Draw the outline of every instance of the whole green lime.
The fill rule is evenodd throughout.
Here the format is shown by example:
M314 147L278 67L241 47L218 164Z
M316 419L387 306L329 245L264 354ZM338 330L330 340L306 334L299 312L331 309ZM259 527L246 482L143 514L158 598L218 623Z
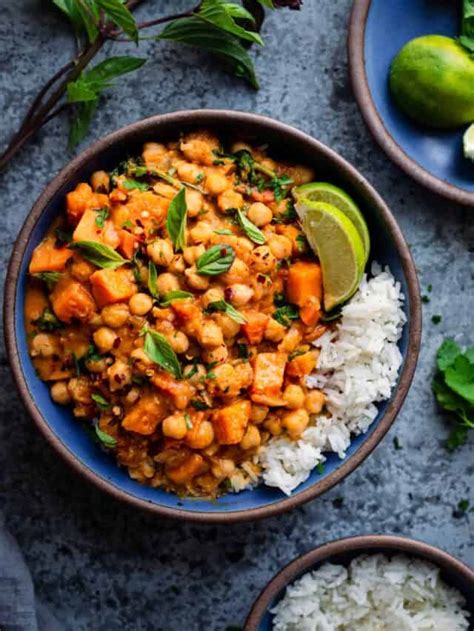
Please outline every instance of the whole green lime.
M469 52L452 38L436 35L428 35L411 40L400 51L392 63L390 73L390 88L397 105L411 118L424 125L440 128L451 128L470 123L474 120L474 61Z

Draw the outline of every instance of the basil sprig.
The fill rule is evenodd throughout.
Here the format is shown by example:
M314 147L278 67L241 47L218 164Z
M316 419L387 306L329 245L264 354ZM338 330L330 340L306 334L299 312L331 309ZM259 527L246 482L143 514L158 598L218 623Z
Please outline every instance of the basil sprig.
M229 245L225 244L221 244L212 247L207 250L197 259L196 264L197 272L202 275L214 276L224 273L230 268L236 256L233 248Z
M158 299L159 297L159 293L157 287L157 272L156 267L153 261L149 261L148 270L148 282L147 280L148 288L150 293L153 298Z
M169 235L174 245L175 250L178 251L183 250L186 245L186 234L187 208L185 196L185 188L183 187L173 199L170 204L168 211L166 227Z
M220 300L209 303L206 309L206 313L223 312L228 315L231 319L240 324L244 324L247 322L247 318L243 314L237 310L230 304L224 300Z
M91 241L79 241L70 245L71 248L77 249L82 256L98 267L103 268L115 269L129 262L114 250L108 246L99 242Z
M170 305L174 301L179 300L183 300L195 297L192 293L180 290L175 290L166 293L162 298L160 302L160 307L166 307Z
M155 363L178 379L182 379L182 368L176 354L167 340L162 334L148 328L144 328L141 333L145 335L144 344L144 351L151 361Z
M104 410L109 409L111 406L110 402L105 399L101 394L96 393L92 393L91 395L91 399L95 402L99 409Z
M261 245L266 242L266 237L262 232L255 224L250 221L241 209L237 209L237 217L240 225L250 240L257 244Z

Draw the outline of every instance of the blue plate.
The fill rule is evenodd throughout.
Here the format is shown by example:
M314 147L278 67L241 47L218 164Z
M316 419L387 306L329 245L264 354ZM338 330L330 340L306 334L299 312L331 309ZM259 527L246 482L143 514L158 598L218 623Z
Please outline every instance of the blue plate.
M362 113L373 135L390 157L411 176L438 193L460 203L474 206L474 165L463 157L462 144L463 129L451 131L440 131L422 127L410 121L396 106L390 94L388 82L389 68L394 57L409 40L423 35L437 34L455 37L459 35L461 0L355 0L349 36L349 54L353 86Z
M347 474L368 455L389 428L407 392L416 363L420 339L420 301L415 269L407 246L394 219L378 195L353 168L328 148L298 131L266 118L248 114L204 110L192 113L192 124L188 112L155 117L130 126L105 138L75 159L49 186L35 205L20 234L13 252L8 274L5 304L7 348L14 375L29 412L55 449L86 478L104 490L121 499L163 515L202 521L241 520L274 514L305 501L329 488ZM286 498L280 491L262 486L237 494L230 494L213 501L183 499L169 493L140 484L130 478L127 472L117 466L113 457L103 452L73 417L70 410L55 404L50 397L48 386L38 378L29 356L24 328L24 298L28 266L33 250L43 237L52 221L63 211L65 194L99 168L110 169L127 156L136 154L143 141L167 136L173 138L192 125L222 130L240 128L240 137L257 137L269 141L271 146L282 148L287 156L294 154L309 164L314 164L321 176L341 185L357 199L364 210L372 236L373 256L383 264L389 264L407 297L408 322L399 345L405 361L400 376L401 385L395 388L392 399L380 406L378 416L367 434L354 439L343 462L334 454L329 455L323 475L314 471L308 480L297 489L291 498Z

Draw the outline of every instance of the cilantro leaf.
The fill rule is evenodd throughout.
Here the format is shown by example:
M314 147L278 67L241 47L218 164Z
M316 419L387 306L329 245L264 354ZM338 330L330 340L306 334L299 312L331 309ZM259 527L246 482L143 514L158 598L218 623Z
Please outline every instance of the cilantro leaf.
M443 371L451 365L452 365L455 359L461 354L461 350L458 344L451 338L447 338L442 344L438 350L437 355L437 365L439 370Z
M474 405L474 366L465 355L460 355L455 359L454 363L445 370L445 380L447 385L455 392L472 405Z

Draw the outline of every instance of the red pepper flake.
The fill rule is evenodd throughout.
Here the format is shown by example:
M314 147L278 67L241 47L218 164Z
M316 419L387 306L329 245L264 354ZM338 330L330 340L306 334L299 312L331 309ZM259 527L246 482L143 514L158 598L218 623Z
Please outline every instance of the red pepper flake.
M113 343L113 348L116 349L120 346L121 342L121 338L117 336Z
M224 296L226 301L231 301L233 293L233 291L231 287L227 287L224 291Z
M137 225L143 229L144 228L144 224L142 223L140 219L137 219L135 220Z
M258 274L257 277L257 282L264 284L265 283L267 279L266 279L265 275L261 274Z

